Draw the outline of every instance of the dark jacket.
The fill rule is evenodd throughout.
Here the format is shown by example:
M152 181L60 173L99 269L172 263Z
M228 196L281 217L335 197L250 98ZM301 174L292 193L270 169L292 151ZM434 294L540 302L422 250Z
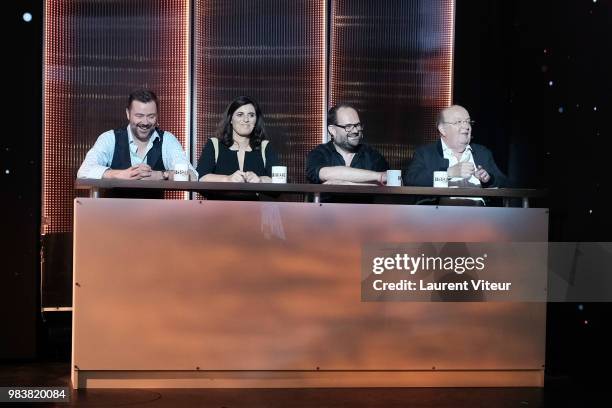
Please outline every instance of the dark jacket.
M409 186L420 186L429 187L433 186L433 171L447 171L449 165L449 161L443 157L442 145L440 139L437 142L419 147L415 152L411 161L404 174L404 185ZM510 181L498 168L493 158L491 151L482 145L474 144L470 144L475 164L483 167L489 174L491 178L487 184L483 183L483 187L511 187Z

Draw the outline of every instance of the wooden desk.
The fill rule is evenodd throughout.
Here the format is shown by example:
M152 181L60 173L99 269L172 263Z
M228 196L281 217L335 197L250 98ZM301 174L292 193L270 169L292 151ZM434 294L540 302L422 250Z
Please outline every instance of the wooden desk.
M496 197L504 199L507 207L507 199L514 198L521 198L524 209L529 207L529 198L543 197L547 194L545 190L523 189L444 188L424 187L398 187L376 186L307 184L238 183L204 182L146 181L133 180L89 179L76 179L75 188L81 190L88 190L92 198L98 198L100 190L123 189L161 190L168 191L187 191L204 193L217 192L236 192L289 193L309 193L314 195L314 201L318 203L321 194L377 196L431 196L448 197L452 196L469 197Z

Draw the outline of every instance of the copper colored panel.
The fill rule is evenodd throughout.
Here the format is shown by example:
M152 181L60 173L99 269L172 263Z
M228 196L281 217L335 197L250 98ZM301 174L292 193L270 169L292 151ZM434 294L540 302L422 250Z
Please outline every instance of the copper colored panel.
M361 120L365 126L366 141L378 148L388 160L392 168L399 168L420 144L434 140L436 136L435 119L439 110L452 102L452 72L454 33L454 12L455 0L331 0L330 66L329 105L342 101L356 105L361 114Z
M194 131L193 159L196 163L207 138L213 136L227 104L237 96L248 95L257 100L261 106L272 145L279 153L281 162L288 167L289 182L305 182L305 158L308 152L322 140L326 106L326 48L327 4L326 0L231 0L195 0L194 7Z
M433 370L541 370L544 358L546 304L496 303L366 303L360 301L360 274L361 244L367 242L490 241L547 241L547 212L542 209L530 209L328 204L97 199L78 199L75 204L74 277L74 364L82 370L209 370Z
M44 106L43 229L44 233L70 232L72 228L72 201L75 196L73 185L77 170L87 151L102 132L126 125L125 106L129 92L136 87L149 87L156 91L160 99L160 123L162 128L175 134L183 144L187 147L188 128L189 6L189 0L150 1L146 0L101 0L97 1L71 0L49 0L45 2L44 55Z

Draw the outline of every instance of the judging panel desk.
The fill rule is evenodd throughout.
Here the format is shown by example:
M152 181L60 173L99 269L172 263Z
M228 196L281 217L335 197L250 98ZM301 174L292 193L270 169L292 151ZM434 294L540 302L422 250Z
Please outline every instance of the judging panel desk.
M101 190L111 190L120 191L125 189L176 191L187 191L205 193L236 192L307 194L312 194L315 202L319 202L322 194L334 195L402 197L419 196L446 197L476 197L499 198L503 200L504 206L509 206L510 199L520 199L522 207L529 208L529 198L538 198L543 197L548 193L544 190L526 189L492 188L446 188L424 187L397 187L354 185L346 185L263 183L259 184L210 182L141 181L104 179L100 180L87 179L76 180L75 186L76 190L87 190L91 198L99 198Z
M76 198L74 205L74 268L72 381L74 388L253 387L528 386L543 386L545 347L546 305L542 303L482 302L361 302L361 246L370 243L449 242L519 242L548 241L548 210L540 208L511 208L239 201ZM299 185L261 186L214 183L187 183L185 190L207 192L217 188L235 191L297 190ZM76 188L166 188L182 190L180 183L134 182L110 185L100 181L79 181ZM333 193L333 187L345 194L349 186L318 186L324 190L305 191L303 185L298 192ZM392 187L372 187L369 194L377 194L377 190Z

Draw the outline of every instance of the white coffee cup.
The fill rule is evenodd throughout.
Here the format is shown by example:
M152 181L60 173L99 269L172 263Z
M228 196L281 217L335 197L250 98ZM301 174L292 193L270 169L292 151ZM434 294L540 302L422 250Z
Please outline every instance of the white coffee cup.
M272 166L271 171L272 179L272 183L287 183L287 167L285 166Z
M448 175L447 171L434 171L433 174L433 187L448 187Z
M173 180L176 181L189 181L189 168L187 164L183 163L179 163L175 165L174 170L174 176Z
M401 170L387 170L387 180L386 185L389 186L400 186L402 185L402 181Z

